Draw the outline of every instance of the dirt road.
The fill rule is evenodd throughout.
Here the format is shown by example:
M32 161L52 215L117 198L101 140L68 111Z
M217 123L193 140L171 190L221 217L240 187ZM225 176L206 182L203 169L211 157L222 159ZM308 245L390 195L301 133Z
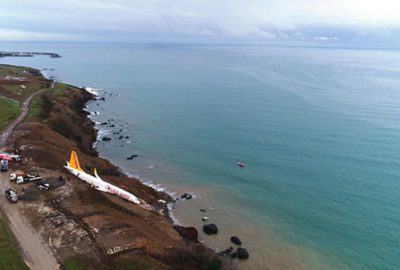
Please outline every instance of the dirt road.
M22 105L21 112L21 113L5 130L0 136L0 151L3 151L6 147L6 145L13 132L13 131L17 125L23 121L27 115L29 110L29 106L31 102L34 97L47 89L41 89L30 96L26 99Z
M4 195L5 190L10 186L8 178L8 173L0 173L0 195L1 217L3 220L7 221L8 225L19 244L23 254L22 254L25 261L32 270L56 270L60 267L55 257L46 243L42 241L40 236L32 227L21 213L21 207L20 203L12 204L7 201ZM38 94L46 90L47 89L42 89L30 96L23 104L20 116L12 122L0 137L0 150L5 148L8 141L12 134L15 127L24 120L27 115L31 100Z

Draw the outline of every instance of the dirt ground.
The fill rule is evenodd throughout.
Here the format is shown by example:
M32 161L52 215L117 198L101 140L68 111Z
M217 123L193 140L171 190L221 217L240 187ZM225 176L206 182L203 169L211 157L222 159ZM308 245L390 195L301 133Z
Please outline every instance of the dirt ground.
M23 243L24 244L19 246L24 254L25 261L31 270L55 269L59 269L59 264L52 252L45 243L43 243L37 232L31 225L27 218L23 213L27 205L19 203L13 204L8 202L3 194L7 188L14 188L8 179L8 174L4 172L0 174L0 202L2 206L2 210L13 233L19 243Z

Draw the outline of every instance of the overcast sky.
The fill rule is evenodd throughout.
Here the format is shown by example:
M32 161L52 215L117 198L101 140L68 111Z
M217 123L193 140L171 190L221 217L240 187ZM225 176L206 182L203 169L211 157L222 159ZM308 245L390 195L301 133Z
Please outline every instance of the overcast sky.
M69 41L125 41L168 42L211 42L299 44L336 44L345 43L358 45L369 44L400 44L400 0L226 0L74 0L37 0L33 1L19 0L0 0L0 40L46 40Z

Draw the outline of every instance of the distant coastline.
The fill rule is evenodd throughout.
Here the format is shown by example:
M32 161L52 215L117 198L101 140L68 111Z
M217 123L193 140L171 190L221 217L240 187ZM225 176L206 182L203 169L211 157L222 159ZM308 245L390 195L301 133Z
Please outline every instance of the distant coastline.
M61 58L61 55L51 52L8 52L0 51L0 57L33 57L36 55L41 55L48 56L52 58Z

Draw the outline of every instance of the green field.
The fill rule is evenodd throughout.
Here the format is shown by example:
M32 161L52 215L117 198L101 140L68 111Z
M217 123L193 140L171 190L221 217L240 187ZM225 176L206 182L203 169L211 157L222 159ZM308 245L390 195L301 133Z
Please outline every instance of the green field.
M86 264L85 263L82 259L78 257L73 257L75 258L70 258L65 260L63 263L63 265L64 269L69 270L86 270L87 268Z
M0 98L0 131L1 131L14 119L20 114L20 109L18 103L15 101L1 97Z
M2 220L0 220L0 269L15 270L27 270L29 269L20 256L16 248L13 240L11 236L8 232Z
M26 67L18 67L3 65L0 64L0 76L2 92L8 93L8 95L4 95L19 101L23 101L32 94L39 90L39 89L47 87L49 85L49 81L45 80L40 74L39 71Z
M35 96L32 100L30 104L28 114L26 120L39 119L40 119L40 113L42 104L42 100L41 96L46 92L44 92Z
M42 83L37 82L33 83L25 84L25 88L23 88L19 85L2 85L2 88L6 90L11 93L15 94L16 95L12 98L21 101L23 101L28 97L39 90L40 89L46 87L44 86L47 86Z
M51 91L54 92L54 95L59 96L60 96L64 95L65 91L69 86L65 84L61 83L58 83L58 82L54 84L54 89L53 87Z
M6 65L0 65L0 77L10 76L21 77L25 77L27 78L35 76L31 73L34 72L34 69L27 67L12 66Z
M40 94L34 97L31 102L28 113L27 120L44 120L41 115L41 110L43 106L43 101L42 99L43 95L50 94L56 96L63 96L65 93L65 91L69 86L65 84L61 83L55 83L53 88L48 88L47 90Z

